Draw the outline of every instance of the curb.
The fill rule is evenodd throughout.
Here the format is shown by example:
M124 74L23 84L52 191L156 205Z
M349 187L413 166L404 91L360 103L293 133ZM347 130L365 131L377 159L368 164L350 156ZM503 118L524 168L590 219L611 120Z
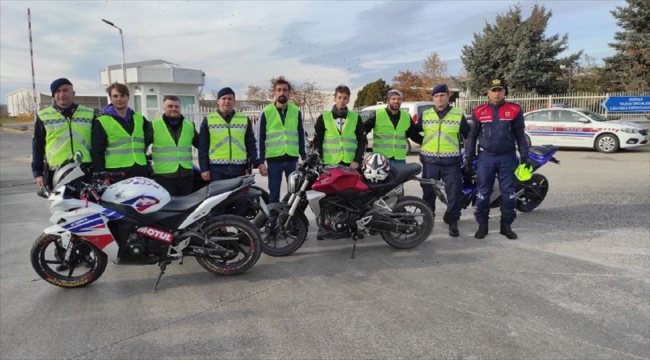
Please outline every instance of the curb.
M28 134L32 132L28 131L23 131L10 128L4 127L0 127L0 130L9 132L13 133L22 134Z

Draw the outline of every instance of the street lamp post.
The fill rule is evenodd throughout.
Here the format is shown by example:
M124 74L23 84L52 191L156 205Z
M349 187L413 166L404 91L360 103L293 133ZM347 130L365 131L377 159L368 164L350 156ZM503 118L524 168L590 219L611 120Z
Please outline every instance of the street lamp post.
M571 93L572 85L572 65L569 65L568 67L564 65L560 65L560 68L563 70L568 68L568 92Z
M122 55L122 65L123 81L126 86L127 84L126 74L125 59L125 52L124 43L123 30L115 25L111 22L105 19L102 19L103 22L119 30L119 33L121 37Z

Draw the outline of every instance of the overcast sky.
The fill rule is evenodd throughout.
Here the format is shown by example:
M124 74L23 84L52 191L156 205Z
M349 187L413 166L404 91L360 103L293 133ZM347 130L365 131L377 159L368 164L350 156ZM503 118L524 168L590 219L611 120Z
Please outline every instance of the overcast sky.
M51 80L67 76L73 83L78 94L103 94L103 88L99 82L99 72L110 64L122 64L119 32L100 20L108 19L124 30L127 62L162 59L190 68L203 70L206 74L205 93L230 85L243 98L247 84L267 85L270 78L283 74L293 82L314 81L323 89L332 89L341 82L355 89L381 77L389 83L398 70L419 70L423 59L434 50L448 65L449 73L456 74L462 67L460 56L463 45L471 43L473 32L480 32L486 21L490 21L519 1L189 1L35 1L2 1L0 7L0 101L4 103L6 94L19 88L32 88L28 35L27 8L31 8L33 40L37 89L47 92ZM569 52L582 50L598 59L613 54L608 45L618 28L610 10L625 5L625 1L574 1L538 0L553 12L546 34L569 33ZM534 2L521 0L526 17Z

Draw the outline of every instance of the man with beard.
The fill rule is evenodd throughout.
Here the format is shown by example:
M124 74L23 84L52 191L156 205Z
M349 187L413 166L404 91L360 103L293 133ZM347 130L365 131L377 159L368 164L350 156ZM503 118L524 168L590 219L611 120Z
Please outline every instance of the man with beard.
M169 192L170 196L180 196L189 195L193 188L193 165L192 146L198 148L199 142L199 136L192 122L185 119L181 113L181 102L177 96L168 95L163 98L163 113L162 118L151 121L151 126L147 127L145 135L145 143L151 143L154 175L155 181Z
M259 171L262 176L268 176L270 203L280 201L280 192L283 176L288 177L291 172L295 171L299 155L304 161L306 157L305 136L302 115L298 107L289 101L291 87L288 81L279 78L273 85L273 91L275 102L264 108L256 125L256 132L258 136L258 157Z
M67 78L61 78L52 82L50 88L55 104L38 112L34 126L34 133L32 141L32 173L38 186L47 185L51 190L53 174L63 162L67 160L77 151L81 151L83 155L83 162L90 162L91 139L92 127L96 119L92 108L74 104L75 94L72 83Z
M390 165L406 162L407 148L407 137L419 144L422 144L423 137L419 132L416 125L412 121L408 112L400 110L402 102L402 93L397 90L389 90L387 94L387 100L388 104L386 108L376 110L374 114L371 114L365 125L366 134L373 130L373 152L380 153L384 155L389 161Z
M335 90L334 98L335 104L331 111L326 111L318 117L315 124L314 147L322 157L324 165L328 165L339 164L347 166L353 169L357 169L362 161L363 155L367 142L362 121L358 113L347 109L347 104L349 103L350 91L348 87L344 85L339 85Z
M257 153L256 142L251 120L243 113L234 110L235 102L235 92L229 87L220 89L217 95L218 101L218 111L207 115L202 121L199 139L199 161L202 179L206 181L215 181L235 178L246 174L248 168L247 162L257 163ZM247 209L246 201L235 202L235 215L245 216Z
M145 134L150 125L143 115L128 108L129 90L125 84L113 83L107 89L111 102L105 109L92 128L92 138L93 144L92 151L93 169L95 173L105 171L124 172L124 179L137 176L148 177L147 161L145 155L145 149L150 144L145 144ZM103 184L107 185L111 182L106 179Z

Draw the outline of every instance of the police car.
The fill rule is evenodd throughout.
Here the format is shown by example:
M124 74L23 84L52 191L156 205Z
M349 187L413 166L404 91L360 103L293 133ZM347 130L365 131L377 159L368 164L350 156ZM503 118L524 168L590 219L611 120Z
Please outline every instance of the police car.
M580 108L549 108L551 109L536 110L524 114L526 127L525 132L529 145L551 144L562 147L594 148L605 153L612 153L617 151L621 148L628 148L646 145L650 139L647 128L636 123L630 122L609 120L604 116L589 110Z

